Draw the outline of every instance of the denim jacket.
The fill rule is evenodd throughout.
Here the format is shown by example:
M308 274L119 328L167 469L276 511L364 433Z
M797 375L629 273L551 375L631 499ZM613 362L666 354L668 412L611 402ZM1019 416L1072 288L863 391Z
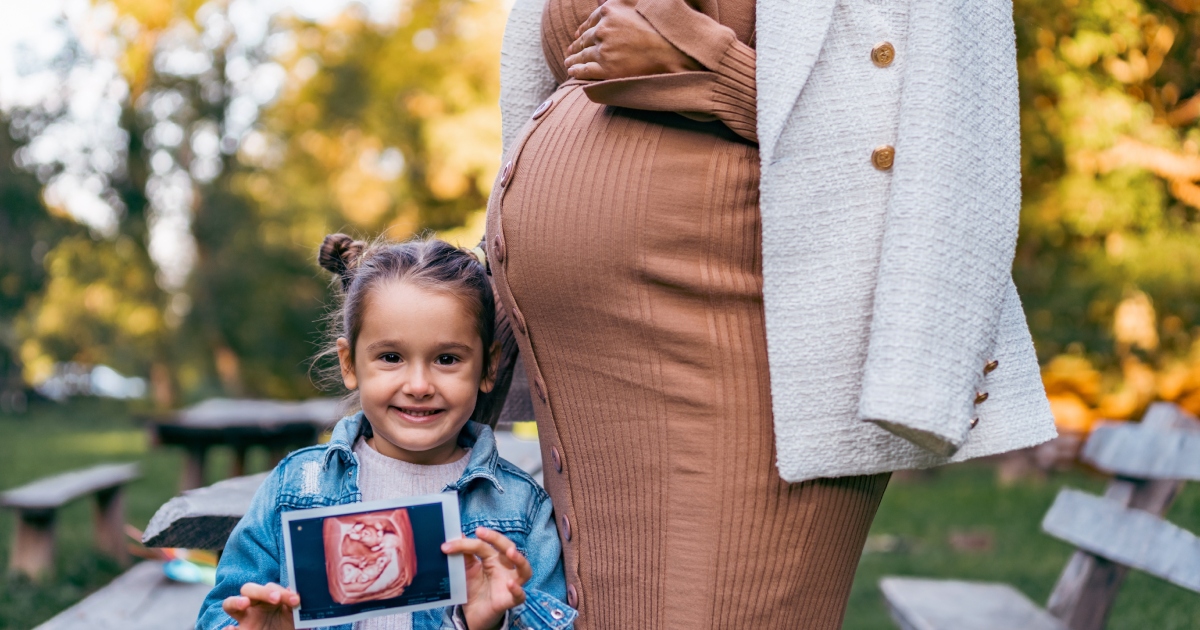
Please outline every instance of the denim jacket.
M285 511L361 502L361 494L357 483L358 461L351 448L365 428L362 412L345 418L337 424L328 443L295 451L282 460L254 495L251 506L230 535L217 569L216 584L204 601L196 627L200 630L218 630L237 624L221 609L224 598L238 594L243 584L273 582L289 585L280 516ZM525 586L527 601L508 612L508 627L514 630L562 630L571 628L577 612L565 604L565 581L561 547L548 494L528 474L498 455L495 438L490 428L470 421L459 436L459 444L471 448L467 467L458 482L444 489L458 492L463 535L472 536L479 525L501 532L511 539L530 562L534 574ZM413 630L455 629L461 624L461 615L452 615L453 608L422 610L413 613ZM332 630L352 630L352 624L341 624Z

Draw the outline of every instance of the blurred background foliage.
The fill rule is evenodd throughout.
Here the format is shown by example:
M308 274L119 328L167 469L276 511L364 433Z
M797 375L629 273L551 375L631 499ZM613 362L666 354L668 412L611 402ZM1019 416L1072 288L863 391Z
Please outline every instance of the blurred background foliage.
M337 14L317 22L286 11L259 15L252 2L122 0L94 3L61 25L67 43L52 59L28 61L23 73L53 72L60 86L36 102L6 111L0 190L4 239L0 277L0 360L10 388L41 383L63 362L102 364L149 379L152 398L159 407L212 395L295 397L313 394L306 363L320 337L319 322L328 301L327 278L313 262L323 235L335 231L403 238L432 229L467 243L482 230L482 211L499 161L498 55L506 8L498 2L465 0L401 3L397 13L373 17L365 6L347 3Z
M306 19L286 10L252 20L249 0L108 0L90 3L84 17L63 21L68 44L41 68L55 72L62 87L45 99L4 110L5 137L0 138L0 227L5 235L0 257L0 363L10 389L42 383L63 362L106 365L149 379L151 399L162 407L211 395L294 397L312 394L305 361L314 351L329 286L313 262L316 245L331 230L401 238L430 229L470 245L482 230L482 209L499 161L498 52L507 5L501 0L410 0L383 17L352 3L325 20ZM1135 418L1152 399L1174 400L1200 413L1200 85L1200 3L1195 0L1015 0L1021 90L1025 201L1015 271L1058 422L1067 430L1086 430L1097 418ZM89 142L70 139L81 97L94 123Z
M1176 400L1193 412L1200 411L1200 242L1197 219L1200 206L1200 93L1200 3L1193 0L1016 0L1022 114L1024 195L1021 232L1014 272L1043 367L1045 383L1060 427L1085 431L1097 418L1136 418L1152 399Z

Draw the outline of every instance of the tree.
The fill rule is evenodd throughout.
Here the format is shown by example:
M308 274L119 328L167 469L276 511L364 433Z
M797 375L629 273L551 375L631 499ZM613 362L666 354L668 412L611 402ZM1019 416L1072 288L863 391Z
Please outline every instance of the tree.
M36 176L17 165L18 152L25 145L7 133L0 133L0 232L4 236L4 246L0 248L0 412L22 408L26 396L21 357L21 339L16 330L16 319L26 302L42 290L46 279L43 262L51 244L74 231L74 222L50 215L40 199L41 186ZM8 117L0 117L0 126L7 130L14 126Z

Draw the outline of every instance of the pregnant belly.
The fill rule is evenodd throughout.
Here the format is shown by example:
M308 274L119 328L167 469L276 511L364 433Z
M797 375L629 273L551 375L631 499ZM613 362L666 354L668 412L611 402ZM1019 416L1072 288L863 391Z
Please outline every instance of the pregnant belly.
M757 147L740 139L720 123L698 123L673 113L647 112L610 107L591 102L578 86L566 86L552 96L549 109L530 121L508 158L509 175L501 177L502 186L493 194L491 212L500 216L509 262L509 281L515 294L561 284L580 271L615 275L624 281L675 287L686 292L746 292L747 280L756 299L761 290L759 256L748 261L743 254L747 239L759 242L758 190L759 172ZM712 271L728 281L715 283L701 275ZM557 261L552 267L535 263L547 260Z

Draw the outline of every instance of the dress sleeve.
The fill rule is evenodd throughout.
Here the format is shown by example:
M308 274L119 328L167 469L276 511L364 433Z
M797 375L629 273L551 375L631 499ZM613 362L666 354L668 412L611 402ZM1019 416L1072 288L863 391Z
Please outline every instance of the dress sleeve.
M756 58L754 49L738 40L733 31L704 14L689 7L684 0L640 0L636 8L665 39L701 64L707 70L633 77L589 83L583 88L590 100L601 104L655 111L672 111L701 120L719 119L737 134L751 141L757 141L756 122Z

